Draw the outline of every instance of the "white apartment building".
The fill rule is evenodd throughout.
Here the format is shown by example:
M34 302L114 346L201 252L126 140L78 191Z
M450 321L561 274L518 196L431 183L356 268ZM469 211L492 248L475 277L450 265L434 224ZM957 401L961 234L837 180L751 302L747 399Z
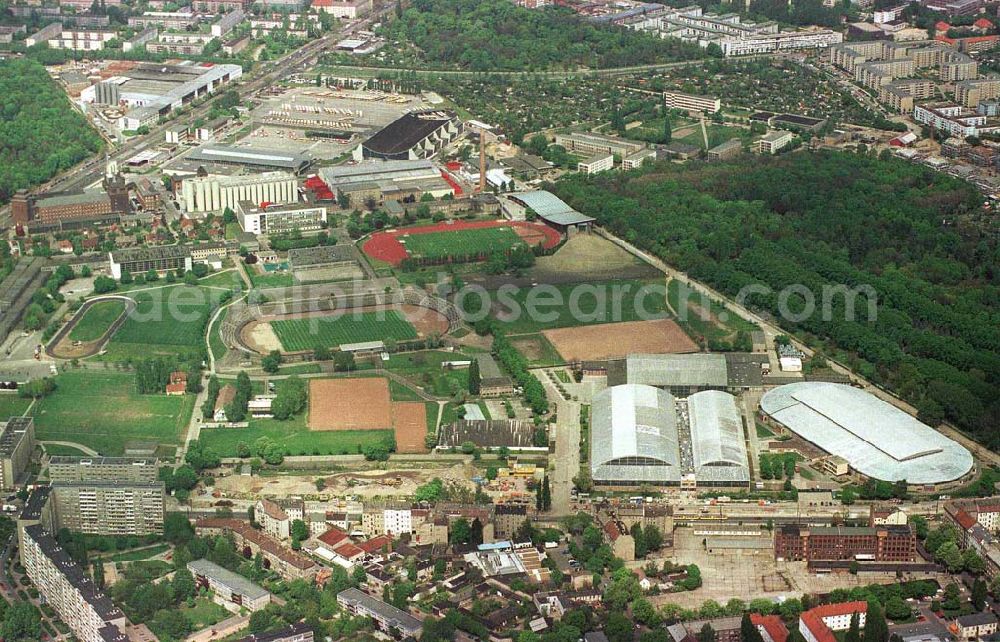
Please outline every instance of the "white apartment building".
M291 523L296 520L304 520L304 506L302 500L291 500L279 503L268 499L259 499L255 506L254 513L254 519L261 527L264 532L275 539L286 540L290 537Z
M241 227L246 232L257 234L264 234L290 232L296 229L303 232L322 229L327 219L327 212L325 207L317 206L304 207L300 206L269 205L262 208L259 203L248 201L241 201L234 209Z
M773 155L791 143L795 136L791 132L783 131L770 131L755 142L754 145L756 153Z
M271 594L263 588L247 579L216 564L204 559L188 562L187 567L194 577L197 586L209 588L214 593L213 597L214 601L232 612L237 613L244 608L248 611L253 612L264 609L271 600Z
M48 39L48 46L53 49L61 49L81 51L95 51L103 49L106 43L116 36L115 31L95 30L67 30L63 29L58 37Z
M621 167L622 171L627 171L641 167L647 160L652 161L656 159L656 151L652 149L647 149L622 158Z
M379 534L389 534L395 536L412 533L413 529L412 524L412 514L410 509L403 509L399 510L387 510L383 511L383 532Z
M664 105L669 109L680 109L690 111L697 111L709 113L715 113L721 110L721 101L718 97L696 95L675 91L663 91Z
M772 34L761 34L748 37L726 38L718 42L725 56L739 56L802 49L825 48L843 42L843 33L829 30L810 30L806 31L783 32Z
M82 642L105 642L124 638L120 629L129 625L125 615L94 583L83 570L39 524L23 527L20 552L21 564L43 598L58 614L61 620L69 626L76 638Z
M913 117L916 121L936 129L947 132L952 136L964 138L971 136L978 136L987 120L985 116L958 105L948 104L937 104L935 105L915 105L913 113Z
M373 4L372 0L313 0L311 8L319 12L329 13L335 17L348 20L354 20L358 18L363 17L371 12Z
M614 163L614 156L600 154L578 163L578 171L589 175L613 169Z
M259 204L263 202L274 203L293 203L299 200L297 181L293 173L277 171L245 176L213 176L189 178L182 181L180 205L188 212L213 212L220 211L228 207L235 211L240 201L248 201Z

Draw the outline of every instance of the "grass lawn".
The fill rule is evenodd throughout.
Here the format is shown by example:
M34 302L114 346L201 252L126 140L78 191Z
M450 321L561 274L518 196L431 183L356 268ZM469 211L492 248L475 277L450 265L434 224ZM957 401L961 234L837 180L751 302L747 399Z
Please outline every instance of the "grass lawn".
M91 306L69 334L69 340L87 342L94 341L102 337L108 329L121 315L125 308L125 303L120 300L100 301Z
M228 618L231 614L223 607L217 604L207 597L203 597L195 600L193 608L189 608L182 606L181 611L192 623L194 630L199 630L206 627Z
M417 332L401 313L394 310L388 310L383 312L346 313L342 315L327 318L317 317L306 319L292 319L272 321L271 326L285 350L290 352L311 350L320 345L331 347L343 344L382 340L408 340L417 338Z
M244 429L222 428L203 428L200 437L202 443L215 449L222 456L237 456L237 445L241 442L251 444L260 437L267 437L284 446L287 455L339 454L356 454L364 445L380 443L393 433L389 430L353 431L309 431L305 422L305 413L286 421L280 421L272 419L250 419L250 426Z
M752 134L748 128L736 127L724 125L706 123L706 127L708 138L709 148L714 147L731 139L736 138L740 139L744 141L748 141L752 138ZM699 125L695 131L679 139L681 141L705 149L704 142L704 137Z
M774 433L770 430L763 424L759 422L756 422L756 429L757 437L761 439L769 439L774 437Z
M145 560L170 550L170 544L160 544L154 546L131 551L122 552L111 556L110 561L117 562L132 562Z
M285 271L265 272L262 274L258 274L251 270L247 270L254 288L264 289L271 288L282 288L291 287L295 284L294 279L290 271Z
M394 380L389 380L389 384L391 400L396 401L420 401L421 397L412 389Z
M510 340L512 344L528 361L530 366L536 367L553 365L565 363L565 359L560 355L552 344L541 332L537 333L513 336Z
M31 399L23 398L19 397L16 392L5 392L0 395L0 419L4 420L12 416L22 416L31 404Z
M671 308L680 315L676 320L690 337L704 337L710 340L722 340L729 339L738 331L750 332L758 329L756 325L751 323L729 311L719 302L692 292L675 279L671 279L667 285L667 295ZM689 296L683 297L686 292Z
M220 335L220 330L229 310L227 308L222 310L209 331L209 342L212 353L217 360L223 358L228 351Z
M204 286L219 287L229 289L233 289L238 286L242 287L245 285L243 281L240 277L236 269L230 269L214 273L202 278L198 282L199 285Z
M77 448L58 444L46 444L45 449L46 453L51 456L86 456L85 452Z
M515 246L524 244L519 235L509 226L497 227L403 235L398 238L405 246L409 255L413 258L428 259L437 259L451 256L459 257L487 255L508 250Z
M108 344L103 360L112 361L147 358L160 355L189 355L202 349L208 320L221 292L188 285L178 285L170 287L136 292L131 296L138 305Z
M534 288L521 288L505 297L490 297L499 304L493 308L502 328L510 334L528 334L547 329L624 321L643 320L668 317L663 284L659 281L622 280L575 284L550 285ZM469 296L462 301L467 305L466 313L478 313L479 297Z
M382 365L386 369L404 375L423 386L429 393L441 396L451 396L462 390L468 390L468 368L448 369L442 367L442 362L471 359L468 355L455 352L433 351L421 351L409 353L399 353L391 355L389 361Z
M49 396L40 400L33 409L37 438L41 441L66 441L79 443L93 448L104 455L122 455L124 443L131 440L149 440L168 445L176 445L181 438L192 413L195 396L171 397L163 395L139 395L134 392L134 375L128 374L90 371L67 371L56 377L57 390Z

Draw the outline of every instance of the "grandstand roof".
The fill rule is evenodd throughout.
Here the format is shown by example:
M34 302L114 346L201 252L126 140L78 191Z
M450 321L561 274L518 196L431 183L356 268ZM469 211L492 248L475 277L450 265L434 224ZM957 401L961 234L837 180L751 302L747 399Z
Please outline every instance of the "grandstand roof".
M904 480L912 484L933 484L955 480L970 472L974 461L968 450L908 414L864 391L842 384L818 382L804 382L781 386L766 393L761 400L761 409L793 432L831 454L843 457L861 474L881 480L891 481Z
M696 393L687 398L695 472L697 481L749 481L746 447L743 436L741 415L736 405L735 397L725 392L710 390Z
M594 397L591 433L591 455L592 477L596 482L677 483L680 478L678 436L674 399L668 392L649 386L627 384L606 389Z
M631 384L642 384L656 386L709 386L724 387L728 385L728 372L726 359L723 354L694 353L696 354L637 354L629 355L626 360L627 382Z
M562 226L593 222L595 219L576 211L558 197L548 191L538 190L532 191L515 193L510 195L511 198L536 212L540 218L550 223Z

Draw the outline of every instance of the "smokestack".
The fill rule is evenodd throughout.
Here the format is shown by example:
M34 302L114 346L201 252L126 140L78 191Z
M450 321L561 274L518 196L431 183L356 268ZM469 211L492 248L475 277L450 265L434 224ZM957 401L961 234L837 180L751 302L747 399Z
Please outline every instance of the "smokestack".
M485 144L485 132L481 130L479 135L480 159L480 174L478 190L481 192L485 191L486 181L486 167Z

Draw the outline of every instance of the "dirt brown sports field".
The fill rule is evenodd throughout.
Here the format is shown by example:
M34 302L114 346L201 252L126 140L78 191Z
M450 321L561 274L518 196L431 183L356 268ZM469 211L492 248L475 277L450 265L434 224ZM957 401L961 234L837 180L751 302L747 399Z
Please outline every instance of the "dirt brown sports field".
M310 379L310 396L308 422L309 429L318 431L337 430L358 430L387 429L393 427L393 412L389 389L388 380L383 378L349 378L345 379Z
M667 319L627 322L545 330L543 334L565 360L600 360L615 357L622 357L632 353L689 353L698 351L698 347L673 320Z
M393 405L396 451L400 453L426 453L425 438L427 434L427 417L424 403L418 402L395 402Z

